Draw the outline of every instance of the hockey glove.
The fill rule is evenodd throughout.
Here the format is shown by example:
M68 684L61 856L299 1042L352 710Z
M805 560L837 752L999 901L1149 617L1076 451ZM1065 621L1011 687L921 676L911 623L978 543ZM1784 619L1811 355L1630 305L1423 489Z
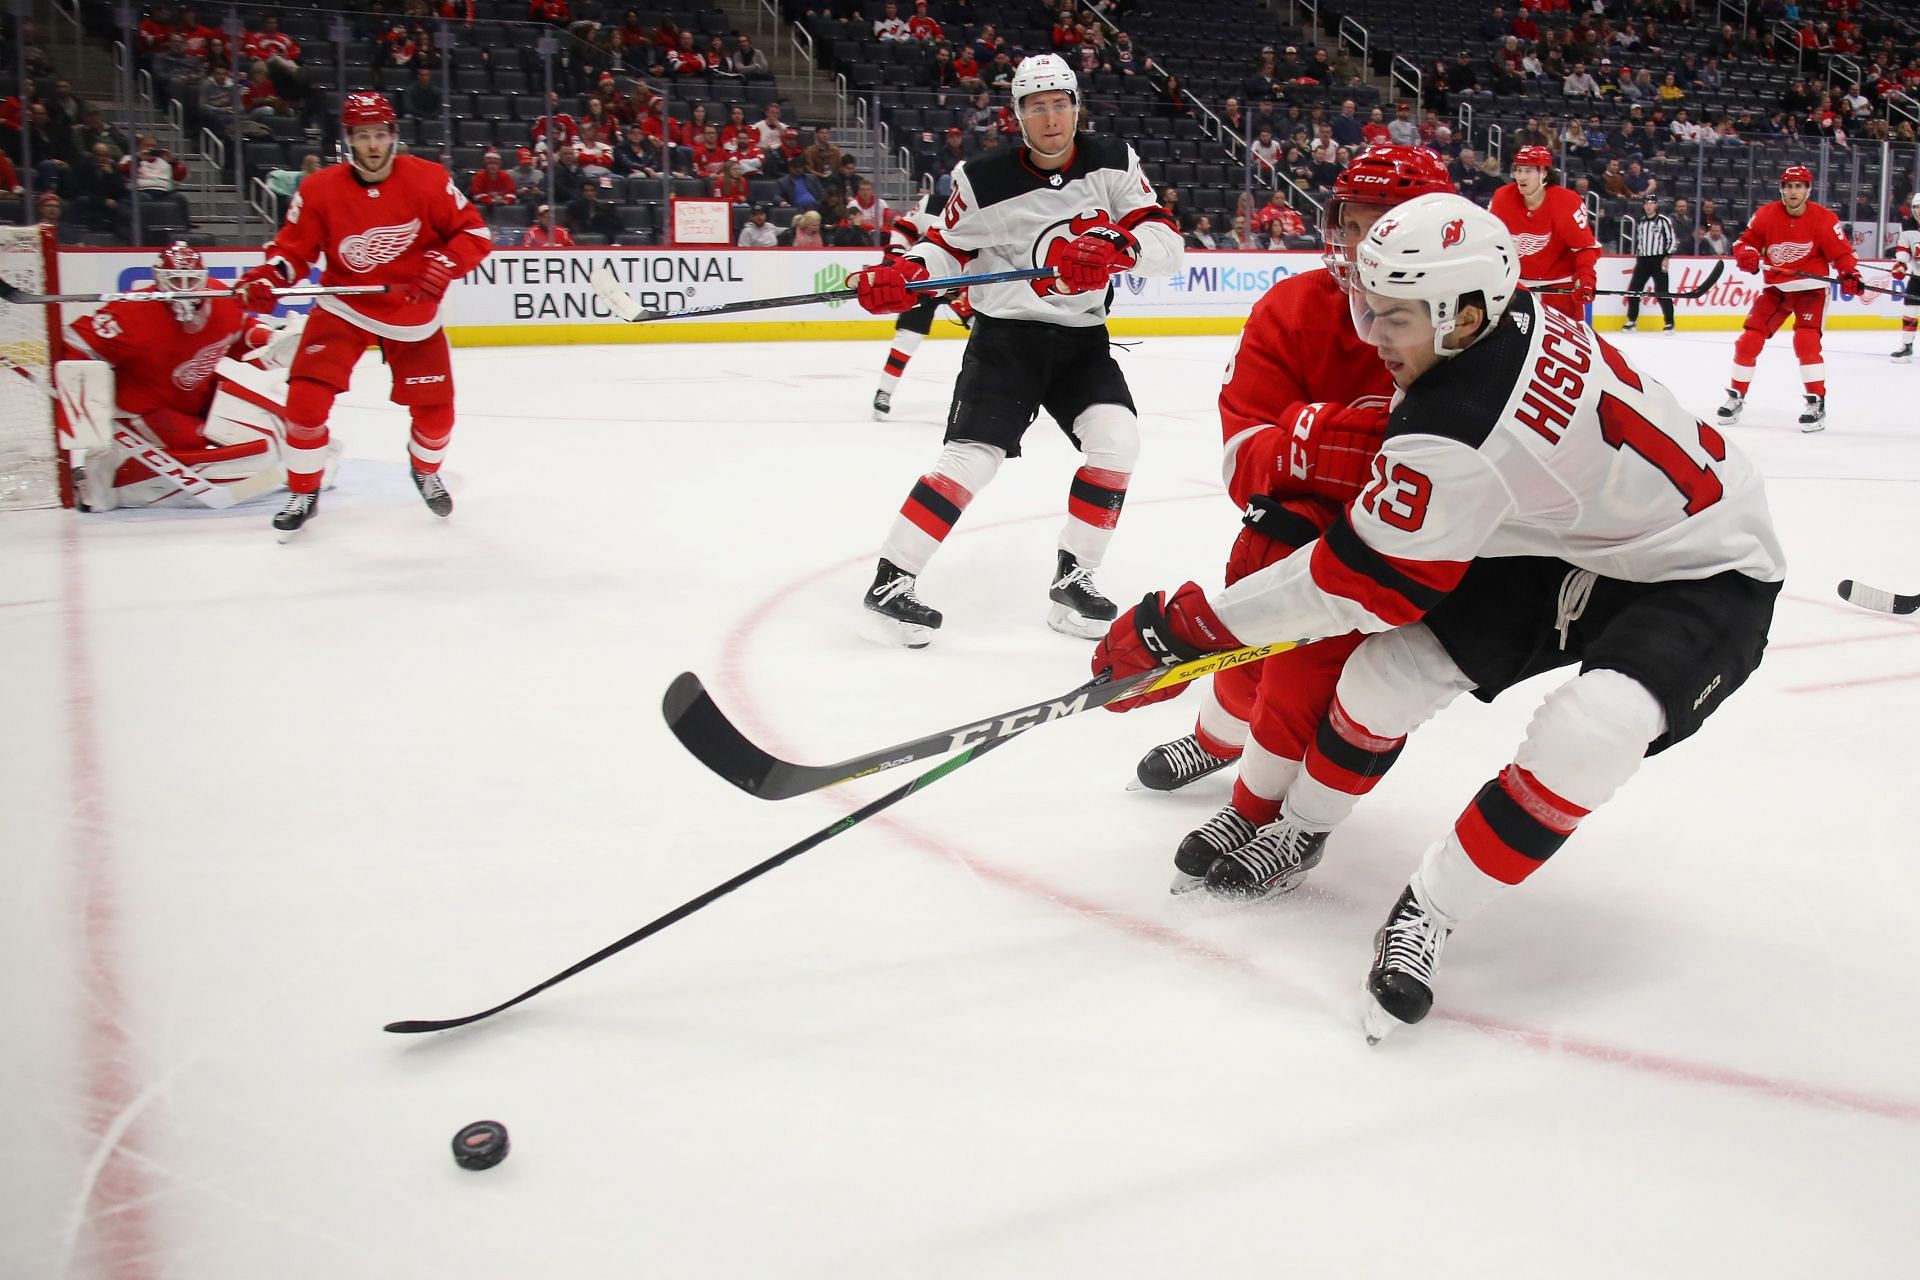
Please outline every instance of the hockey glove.
M1242 518L1243 529L1236 539L1227 564L1225 582L1230 585L1281 560L1315 539L1338 518L1339 509L1323 499L1311 497L1279 498L1267 495L1255 495L1246 505Z
M847 281L856 289L859 305L872 314L898 314L911 310L921 299L906 286L929 277L925 264L912 257L901 257L853 273Z
M1094 672L1110 671L1113 682L1125 682L1157 668L1173 666L1215 652L1239 648L1241 643L1224 626L1197 585L1188 581L1169 597L1163 592L1149 593L1139 605L1122 614L1095 648L1091 664ZM1178 683L1165 689L1145 692L1107 704L1106 710L1122 712L1175 697L1187 686Z
M450 283L464 274L456 261L442 250L430 249L425 252L419 273L407 288L404 301L410 304L440 300Z
M1576 274L1572 289L1572 297L1577 304L1584 305L1591 303L1596 295L1596 277L1592 267L1582 269Z
M1759 250L1751 245L1742 244L1735 247L1734 255L1736 266L1743 272L1750 274L1759 273L1761 261Z
M1905 262L1896 260L1891 270L1891 279L1895 281L1901 281L1905 280L1909 272L1908 266Z
M1839 282L1841 295L1846 298L1856 297L1864 290L1864 281L1857 269L1848 269L1840 272L1837 277Z
M289 287L289 283L279 265L274 262L268 262L250 269L240 277L235 286L235 291L243 307L248 311L263 314L272 312L279 303L274 291Z
M970 329L974 313L967 288L962 288L947 297L947 304L958 323L964 327Z
M1118 228L1097 226L1082 234L1068 244L1064 254L1056 265L1059 292L1070 294L1084 293L1106 288L1112 275L1131 269L1137 262L1139 244L1132 235Z

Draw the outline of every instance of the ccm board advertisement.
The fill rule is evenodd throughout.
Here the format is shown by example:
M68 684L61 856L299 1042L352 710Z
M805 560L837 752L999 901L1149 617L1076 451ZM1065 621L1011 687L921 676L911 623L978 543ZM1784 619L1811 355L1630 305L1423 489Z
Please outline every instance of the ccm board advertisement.
M670 310L841 289L849 272L878 261L878 252L841 250L637 249L499 250L449 291L444 313L451 338L459 346L647 341L880 338L892 332L893 320L870 317L850 300L732 316L632 325L615 320L587 283L596 265L604 261L646 309ZM1194 251L1176 276L1116 278L1112 330L1122 335L1237 333L1249 309L1277 280L1320 266L1317 253ZM73 292L124 290L151 279L152 251L61 250L61 286ZM1738 329L1759 288L1759 280L1729 269L1702 300L1678 303L1679 324L1685 328ZM1826 320L1831 328L1896 328L1901 300L1881 293L1843 301L1835 293ZM258 250L204 250L213 277L230 281L261 258ZM1713 259L1674 257L1669 272L1674 289L1683 291L1705 279ZM1614 256L1602 260L1600 287L1625 289L1633 260ZM1597 327L1618 328L1625 300L1606 298L1594 306ZM1886 282L1884 273L1869 272L1869 283ZM961 331L943 321L935 333ZM85 308L67 308L69 320Z

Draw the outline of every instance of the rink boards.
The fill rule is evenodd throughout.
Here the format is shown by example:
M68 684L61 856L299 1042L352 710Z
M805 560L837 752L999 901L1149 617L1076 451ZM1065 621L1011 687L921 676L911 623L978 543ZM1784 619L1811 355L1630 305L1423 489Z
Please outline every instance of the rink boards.
M848 273L876 260L872 250L686 248L499 250L447 293L448 336L460 346L565 344L570 343L877 339L893 332L893 320L871 317L848 299L736 316L631 325L616 320L587 284L595 265L607 261L644 308L672 310L842 289ZM1307 252L1189 251L1180 273L1166 277L1120 276L1110 329L1119 336L1226 334L1237 333L1250 307L1279 279L1319 267L1320 255ZM151 277L152 251L62 249L62 287L74 292L123 290ZM1684 329L1738 330L1760 285L1757 279L1730 270L1701 300L1676 303L1678 326ZM1834 290L1827 316L1828 329L1895 329L1903 306L1899 298L1883 293L1842 300ZM230 280L262 259L259 250L203 250L213 277ZM1681 292L1704 279L1714 258L1673 258L1670 285ZM1628 256L1608 256L1598 275L1601 289L1625 289L1634 261ZM1622 325L1625 298L1605 298L1594 305L1594 324L1604 330ZM933 336L958 336L964 331L942 315ZM1890 283L1885 276L1869 270L1869 283ZM69 307L69 321L88 308Z

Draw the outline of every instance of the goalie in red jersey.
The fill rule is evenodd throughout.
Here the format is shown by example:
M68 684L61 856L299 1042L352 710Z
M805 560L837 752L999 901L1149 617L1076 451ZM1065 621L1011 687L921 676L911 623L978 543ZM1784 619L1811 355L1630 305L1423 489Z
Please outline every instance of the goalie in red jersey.
M1804 409L1798 420L1803 433L1824 429L1826 384L1822 350L1822 332L1830 275L1838 274L1842 296L1853 297L1863 288L1855 253L1834 212L1809 200L1813 174L1805 166L1793 165L1782 171L1779 200L1763 205L1732 247L1736 266L1749 274L1764 271L1764 288L1759 292L1737 340L1728 398L1718 411L1718 422L1729 426L1740 419L1759 352L1790 315L1794 318L1793 342L1804 387Z
M1318 538L1360 493L1384 435L1394 383L1373 348L1359 339L1349 316L1350 250L1388 210L1419 196L1455 190L1442 161L1425 148L1385 145L1366 149L1338 176L1322 222L1327 268L1283 278L1255 304L1225 375L1219 406L1225 446L1223 466L1229 494L1243 509L1243 528L1229 555L1225 580L1230 584L1284 558ZM1141 785L1167 791L1240 760L1231 803L1183 840L1176 855L1175 893L1195 889L1215 857L1236 852L1252 858L1269 838L1284 796L1304 768L1313 771L1315 733L1329 709L1342 667L1362 637L1335 637L1215 675L1192 735L1151 749L1137 766Z
M455 419L451 359L439 312L444 290L487 256L492 244L486 224L443 167L398 153L394 109L378 92L349 93L340 112L351 163L324 168L303 182L262 264L241 277L241 299L254 309L270 309L273 291L304 279L314 262L324 257L323 285L388 285L385 294L323 297L316 304L291 369L287 411L287 465L291 498L272 524L286 542L314 515L329 436L327 422L335 397L348 386L353 367L369 345L378 344L392 373L392 400L409 408L412 424L409 450L414 485L435 516L450 515L453 502L438 474Z
M221 296L167 301L118 300L74 321L64 333L67 350L82 358L60 360L54 371L62 446L77 455L77 503L85 510L100 511L172 500L182 490L144 462L159 450L180 467L239 498L266 491L279 483L282 427L279 414L280 379L264 370L283 367L301 338L298 321L279 330L250 316L237 297L209 278L200 252L182 242L163 248L153 267L156 290L210 290Z
M1507 226L1521 255L1521 284L1540 295L1545 305L1577 320L1585 320L1585 308L1595 295L1597 266L1601 253L1592 231L1587 205L1574 192L1551 181L1552 153L1543 146L1523 146L1516 152L1512 165L1513 182L1495 192L1488 209Z

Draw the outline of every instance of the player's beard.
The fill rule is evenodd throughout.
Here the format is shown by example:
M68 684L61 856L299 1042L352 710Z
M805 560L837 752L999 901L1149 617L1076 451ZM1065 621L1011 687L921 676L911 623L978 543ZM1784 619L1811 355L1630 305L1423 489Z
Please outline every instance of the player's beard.
M347 148L350 162L361 177L368 180L382 179L388 175L392 167L397 151L397 138L390 137L381 160L377 165L368 165L364 160L359 149L348 139Z

